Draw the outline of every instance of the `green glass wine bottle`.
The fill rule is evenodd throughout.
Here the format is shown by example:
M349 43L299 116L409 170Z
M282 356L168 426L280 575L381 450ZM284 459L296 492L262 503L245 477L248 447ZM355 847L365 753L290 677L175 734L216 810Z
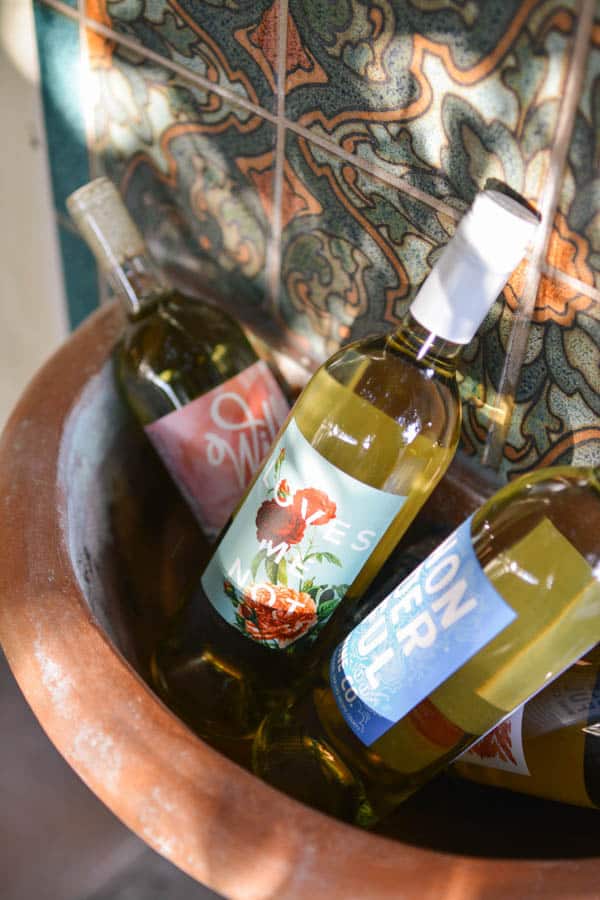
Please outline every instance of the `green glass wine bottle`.
M454 764L451 770L463 777L480 783L579 806L600 807L600 647L584 657L467 751Z
M197 590L154 656L154 681L168 703L200 734L218 744L229 737L251 736L266 708L315 662L320 650L339 630L445 471L455 452L462 420L455 372L460 349L471 338L522 256L537 219L518 203L496 192L483 192L477 197L396 330L346 345L320 367L299 397L268 458L254 480L203 573Z
M398 804L582 656L600 638L600 470L565 467L547 468L521 477L498 492L452 534L338 645L320 681L309 691L271 713L262 723L254 743L254 769L261 777L312 805L359 824L372 825L390 813Z
M114 357L117 378L126 401L193 510L207 538L214 539L226 523L276 435L290 408L281 386L265 361L259 358L238 323L215 304L186 296L171 287L150 259L142 237L111 180L100 177L75 191L67 200L68 210L126 311L126 325Z

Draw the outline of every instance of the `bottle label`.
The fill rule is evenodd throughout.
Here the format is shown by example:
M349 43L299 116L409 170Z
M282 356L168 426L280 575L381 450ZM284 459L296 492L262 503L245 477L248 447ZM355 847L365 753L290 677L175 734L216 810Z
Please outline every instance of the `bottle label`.
M458 761L484 767L499 769L510 773L528 776L531 774L527 765L523 745L522 732L523 706L519 706L515 712L459 757Z
M194 512L206 535L213 538L225 525L254 473L267 453L289 411L289 407L281 389L266 363L260 360L227 381L175 411L164 416L146 427L146 432L179 488Z
M314 637L330 617L405 501L405 497L385 492L365 484L337 468L315 450L302 434L292 418L209 563L201 579L203 588L211 603L224 619L248 637L274 649L282 649L310 633Z
M330 682L338 705L349 727L365 745L370 746L486 645L515 618L516 614L498 593L484 573L473 549L471 537L471 517L454 532L368 616L342 642L332 656L330 667Z

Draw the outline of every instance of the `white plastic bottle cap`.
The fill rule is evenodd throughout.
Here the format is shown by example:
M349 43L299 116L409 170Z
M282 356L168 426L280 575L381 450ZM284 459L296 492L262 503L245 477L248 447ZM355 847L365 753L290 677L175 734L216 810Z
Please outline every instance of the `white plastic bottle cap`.
M471 207L463 217L455 233L410 306L411 313L418 322L437 336L457 344L465 344L470 341L526 251L538 223L537 217L523 205L498 191L486 190L477 195Z

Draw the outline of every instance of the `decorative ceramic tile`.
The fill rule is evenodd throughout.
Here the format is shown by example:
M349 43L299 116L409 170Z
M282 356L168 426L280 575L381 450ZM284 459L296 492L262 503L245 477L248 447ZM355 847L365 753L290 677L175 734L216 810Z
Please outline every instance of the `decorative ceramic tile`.
M492 0L477 3L451 0L381 0L368 4L353 0L330 4L317 0L290 0L289 10L293 22L288 43L288 115L343 148L381 166L428 193L452 203L469 202L490 177L498 180L534 202L543 186L569 59L570 38L574 27L575 0Z
M545 316L538 315L531 326L525 360L520 375L501 470L508 478L538 466L561 464L600 465L600 302L550 278L542 278L536 309ZM520 286L517 273L506 293L505 317L509 317L515 309ZM488 337L485 356L487 370L494 355ZM508 332L508 325L497 330L501 340Z
M600 16L593 27L582 92L578 106L567 162L563 176L558 213L548 251L548 263L587 284L600 290Z
M452 220L296 135L288 134L282 204L281 287L280 314L287 327L304 338L306 352L321 360L335 350L341 342L392 327L405 311L454 229Z
M278 2L271 0L80 0L84 3L87 16L138 42L145 47L250 102L271 109L274 105L274 93L276 82L278 38Z
M44 118L55 207L66 215L65 198L78 186L89 179L89 169L82 101L80 86L83 82L79 46L79 25L76 21L36 2L34 6L35 23L38 46Z
M265 283L269 249L275 128L268 122L242 108L230 106L218 96L184 80L141 55L134 55L89 30L87 36L90 70L91 146L99 166L117 183L158 260L172 265L196 281L197 288L207 285L232 304L239 318L252 324L267 305Z

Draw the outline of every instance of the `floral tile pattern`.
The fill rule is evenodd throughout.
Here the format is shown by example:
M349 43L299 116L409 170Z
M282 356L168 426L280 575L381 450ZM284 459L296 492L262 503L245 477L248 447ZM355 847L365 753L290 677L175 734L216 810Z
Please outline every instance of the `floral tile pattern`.
M88 30L87 37L93 95L90 144L101 168L119 185L136 220L140 225L152 250L161 262L183 269L201 283L218 290L225 300L235 298L237 315L251 322L266 305L265 273L271 235L269 221L272 204L272 174L275 128L268 122L242 108L233 108L218 96L176 76L142 56L118 49L113 43Z
M81 0L85 5L87 16L138 42L146 48L252 103L271 109L274 104L274 92L276 84L278 38L278 3L271 0Z
M454 229L453 220L304 139L288 133L282 205L281 284L280 316L287 326L305 338L305 353L312 349L315 360L322 360L344 342L393 325L399 321Z
M600 460L600 302L589 297L574 294L570 305L571 317L547 317L543 322L533 321L529 338L527 356L521 372L510 429L504 451L503 471L511 476L538 466L560 464L597 465ZM547 285L544 290L550 292L553 286ZM558 285L557 294L561 293L563 287Z
M510 421L499 472L509 479L541 465L563 464L600 464L600 301L561 281L542 276L516 393L510 409ZM525 264L517 269L473 341L463 352L462 366L463 424L463 446L469 453L480 454L486 443L488 429L493 422L501 422L507 410L498 390L509 338L522 293L525 276Z
M548 250L548 260L549 264L591 286L600 289L600 15L593 26L582 92L576 112L575 122L566 165L563 175L556 226Z
M453 203L469 202L488 178L496 178L534 202L544 183L562 90L568 69L570 38L574 25L575 0L488 0L478 3L449 0L382 0L367 5L356 0L327 3L317 0L290 0L290 11L304 48L310 48L315 66L288 89L287 114L315 133L403 178L429 193ZM294 43L288 46L288 67L293 66L298 52Z

